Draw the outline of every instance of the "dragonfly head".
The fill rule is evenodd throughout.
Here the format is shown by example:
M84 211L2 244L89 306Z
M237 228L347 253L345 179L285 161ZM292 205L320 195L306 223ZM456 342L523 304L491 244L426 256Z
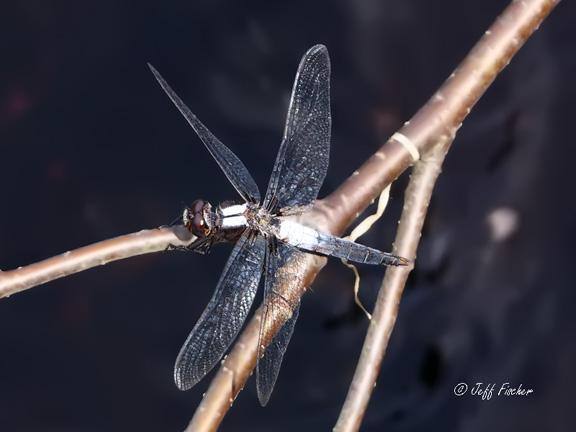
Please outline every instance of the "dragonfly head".
M213 220L212 207L210 203L201 199L197 199L189 206L184 209L182 218L184 226L196 236L200 238L208 237L212 233L214 226Z

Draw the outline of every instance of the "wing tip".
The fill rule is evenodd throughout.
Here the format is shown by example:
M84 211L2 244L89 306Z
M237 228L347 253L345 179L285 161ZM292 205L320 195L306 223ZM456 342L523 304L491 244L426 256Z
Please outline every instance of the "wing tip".
M312 54L317 52L328 53L328 51L327 47L323 44L315 44L315 45L311 47L308 51L308 53Z
M177 388L182 391L187 391L197 384L208 371L207 371L198 378L198 374L194 372L193 366L194 362L188 356L185 349L187 343L185 343L176 359L174 367L173 377Z
M177 388L181 391L186 391L191 389L199 381L191 380L186 371L178 367L175 367L174 372L174 381Z
M171 99L173 99L172 95L173 91L155 67L149 62L147 62L147 65L155 78L165 92L170 98Z
M329 55L328 50L326 46L322 44L317 44L306 50L308 51L304 54L303 59L317 57L315 56L322 57L326 60L323 60L329 62Z
M262 383L260 374L257 369L257 396L260 404L263 408L269 403L274 386L275 380L272 386L266 386Z
M266 406L269 402L271 395L271 393L265 394L261 394L258 390L258 398L259 402L262 407L266 407Z

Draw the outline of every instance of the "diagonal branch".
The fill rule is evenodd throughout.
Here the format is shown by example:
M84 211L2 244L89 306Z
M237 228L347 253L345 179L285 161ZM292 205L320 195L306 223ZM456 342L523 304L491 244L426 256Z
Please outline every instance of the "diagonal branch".
M456 69L421 109L387 142L369 159L360 168L357 175L350 177L324 201L338 217L332 219L331 230L341 234L352 221L382 190L394 180L411 164L413 159L401 139L394 139L394 137L407 138L416 150L422 153L429 149L445 135L453 139L458 129L473 107L497 76L504 68L529 37L557 4L560 0L518 0L511 3L484 34Z
M426 104L389 140L366 162L334 192L326 198L316 203L304 222L318 229L341 235L346 228L370 203L387 186L412 164L419 154L428 153L441 164L442 157L437 153L450 145L461 123L498 74L557 4L560 0L519 0L511 3L478 42L464 60ZM216 430L233 401L241 390L256 364L256 348L260 318L260 309L248 325L215 377L186 431L209 431ZM403 224L403 231L397 234L402 250L393 251L408 257L414 256L425 214L426 191L431 192L437 174L435 164L425 162L415 171L427 184L412 184L412 193L416 193L419 198L414 200L411 212L418 212L416 220L412 214ZM391 307L382 307L387 318L383 327L379 327L380 334L386 336L379 346L383 353L393 325L398 306ZM398 301L408 273L407 269L398 271L386 277L386 282L396 287ZM313 281L322 264L314 260L306 270L306 287ZM271 340L284 323L279 319L263 331L265 340ZM294 301L306 291L302 288L293 292ZM351 421L358 426L364 411ZM371 363L375 370L370 379L375 379L379 365ZM358 406L367 404L371 392L367 392L365 399ZM411 198L406 195L407 204Z

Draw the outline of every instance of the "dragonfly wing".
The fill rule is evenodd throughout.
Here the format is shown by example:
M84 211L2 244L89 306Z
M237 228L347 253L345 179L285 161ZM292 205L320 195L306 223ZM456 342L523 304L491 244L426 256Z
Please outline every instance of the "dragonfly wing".
M244 165L236 155L210 132L190 110L172 89L159 73L152 65L148 64L152 72L162 88L195 131L207 148L226 176L244 200L256 203L260 203L260 192L254 180Z
M284 293L301 287L303 283L303 273L301 269L306 268L302 264L305 254L290 246L282 243L276 243L275 252L269 252L266 261L264 311L261 324L258 351L257 374L257 391L259 400L262 406L267 405L275 384L283 358L292 335L299 311L299 301L291 302ZM279 332L270 340L266 333L278 319L284 322Z
M326 46L316 45L308 50L301 60L294 83L286 123L283 140L277 156L264 201L264 207L269 208L271 203L275 204L272 210L288 207L306 206L316 199L328 169L331 122L329 89L330 71L330 63Z
M266 249L266 241L262 235L246 230L235 246L227 262L212 298L182 347L175 363L174 376L176 384L180 390L188 390L204 377L219 361L237 335L242 326L251 307L260 280Z

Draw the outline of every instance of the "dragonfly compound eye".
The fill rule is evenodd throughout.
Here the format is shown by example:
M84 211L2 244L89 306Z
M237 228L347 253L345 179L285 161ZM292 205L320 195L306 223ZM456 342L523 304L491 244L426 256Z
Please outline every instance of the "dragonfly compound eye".
M202 213L204 208L207 203L203 200L202 199L198 199L193 202L190 207L190 211L194 214Z
M184 210L183 217L183 222L187 229L192 232L195 236L203 238L208 236L211 232L212 225L209 220L211 207L209 203L200 199L194 201L191 205Z
M204 237L210 232L205 222L202 212L193 215L189 229L193 232L192 233L198 237Z

